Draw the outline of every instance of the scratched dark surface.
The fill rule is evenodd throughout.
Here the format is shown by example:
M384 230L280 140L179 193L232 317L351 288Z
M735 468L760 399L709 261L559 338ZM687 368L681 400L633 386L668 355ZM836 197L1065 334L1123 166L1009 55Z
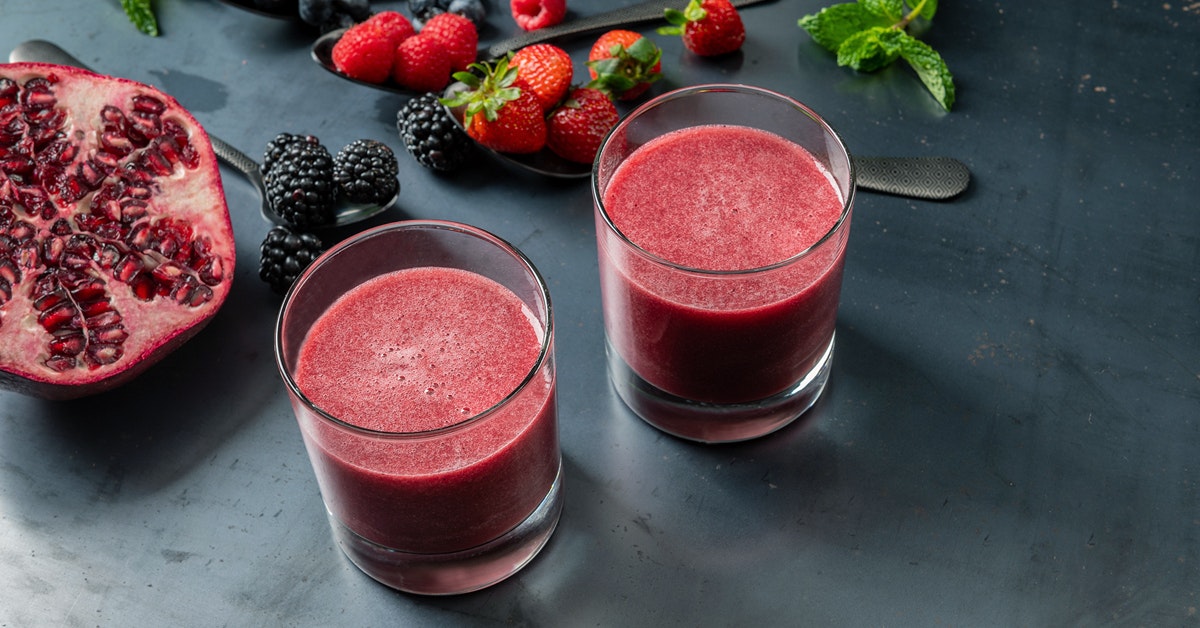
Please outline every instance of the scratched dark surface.
M855 208L831 387L807 420L763 440L731 446L699 446L663 436L630 415L606 382L590 194L586 184L523 176L481 156L469 172L437 177L401 153L401 206L377 219L440 218L469 222L516 242L550 282L557 326L566 504L561 526L543 553L520 574L481 593L426 599L392 592L361 575L333 546L312 474L271 355L271 334L279 300L257 278L257 248L266 230L252 188L232 170L222 169L241 256L231 300L201 336L126 388L76 403L51 403L0 392L0 626L690 626L707 625L930 626L1195 625L1200 622L1200 74L1200 8L1189 2L945 2L925 39L945 56L958 82L958 105L943 113L905 67L859 76L838 66L795 25L818 2L779 0L742 12L750 34L741 55L703 62L660 35L666 78L654 91L713 80L758 84L800 98L827 118L857 155L952 155L972 168L972 187L953 202L935 203L862 193ZM331 146L373 136L403 151L392 122L405 97L345 83L308 60L310 33L296 24L258 17L212 0L157 0L161 37L138 35L114 2L0 0L0 45L5 53L27 37L54 40L97 69L158 85L179 98L211 132L254 156L279 131L315 133ZM506 2L492 2L485 43L514 33ZM577 16L621 4L573 2ZM564 44L580 63L591 41L587 38Z

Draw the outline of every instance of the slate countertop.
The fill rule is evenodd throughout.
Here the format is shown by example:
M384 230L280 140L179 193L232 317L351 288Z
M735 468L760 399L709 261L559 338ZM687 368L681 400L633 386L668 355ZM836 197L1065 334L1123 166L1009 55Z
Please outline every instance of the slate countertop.
M479 157L470 170L444 177L423 169L404 153L393 122L406 97L346 83L312 64L307 49L315 34L294 23L259 17L214 0L158 0L161 37L139 35L114 2L0 0L0 48L34 37L55 41L98 70L158 85L181 100L211 132L254 156L280 131L313 133L331 146L368 136L388 142L400 155L401 203L375 222L434 217L471 223L516 243L544 273L555 305L566 506L560 528L540 556L519 574L481 593L430 599L392 592L359 573L333 546L317 489L273 359L271 337L280 298L257 279L258 245L266 231L253 188L232 169L221 169L238 242L238 268L231 299L201 335L130 386L88 400L52 403L0 392L0 626L253 626L1196 625L1200 620L1200 309L1200 9L1193 3L945 2L924 38L945 57L958 83L958 103L944 113L903 65L865 76L840 68L795 23L822 3L781 0L742 9L749 36L741 54L709 62L688 55L677 41L653 35L664 50L664 79L652 93L701 82L742 82L778 90L806 102L833 124L855 155L952 155L971 167L972 187L952 202L925 202L862 192L855 207L830 389L806 420L761 441L706 447L663 436L634 417L615 396L605 374L590 190L585 182L537 179ZM492 0L484 44L515 33L506 3ZM575 16L621 5L571 2ZM591 39L563 44L582 63ZM403 9L403 2L374 2L376 9Z

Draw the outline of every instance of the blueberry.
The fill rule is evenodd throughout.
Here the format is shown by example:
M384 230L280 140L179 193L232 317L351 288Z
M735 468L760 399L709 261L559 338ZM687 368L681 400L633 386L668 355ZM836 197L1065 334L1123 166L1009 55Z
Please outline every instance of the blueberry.
M447 7L447 12L456 13L468 18L478 27L482 25L486 19L487 11L482 0L451 0Z
M434 15L446 11L451 0L408 0L408 6L414 21L425 22Z
M330 20L333 15L333 0L299 0L299 14L302 20L311 25L319 26Z
M334 13L336 14L348 16L355 22L362 22L369 18L371 14L370 0L333 0L332 4Z

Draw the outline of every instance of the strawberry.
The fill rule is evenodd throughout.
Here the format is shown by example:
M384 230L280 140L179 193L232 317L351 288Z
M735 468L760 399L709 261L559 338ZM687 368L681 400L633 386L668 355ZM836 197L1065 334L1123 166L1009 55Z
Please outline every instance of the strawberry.
M392 71L393 80L404 88L421 92L438 91L445 87L451 77L451 61L450 56L438 40L421 32L400 42L395 50Z
M467 89L441 101L448 107L463 109L463 120L468 135L484 146L496 151L514 153L531 153L539 151L545 146L547 131L546 122L539 101L532 91L522 89L517 81L517 68L509 66L507 58L502 58L493 64L485 62L472 64L469 71L454 73L454 78L463 83Z
M478 33L473 21L457 13L446 12L437 14L428 20L421 30L422 34L434 37L438 40L450 55L452 71L463 71L476 60L478 41Z
M415 34L414 27L407 17L397 11L382 11L372 15L362 24L379 29L378 32L387 37L392 47L398 46L403 40Z
M514 20L519 27L526 31L530 31L558 24L564 19L566 12L566 0L510 0L510 8Z
M336 69L351 78L370 83L384 83L392 72L392 63L395 47L377 25L369 25L364 22L349 28L335 44L331 52L332 59Z
M518 71L517 81L524 87L533 92L538 99L544 112L548 112L567 95L573 75L572 60L567 52L561 48L552 44L542 43L525 47L514 54L509 62L510 66L516 67Z
M666 9L664 15L671 26L659 28L657 33L667 35L681 35L685 47L695 54L702 56L716 56L736 51L742 46L746 35L744 26L736 9L728 0L690 0L684 10Z
M582 163L592 163L605 136L619 120L619 115L614 104L607 94L598 89L582 87L573 90L568 97L548 118L547 146L554 154L569 160Z
M632 100L645 92L653 82L661 78L661 49L647 38L634 31L617 29L609 31L600 36L590 50L587 64L593 81L587 86L604 90L619 100Z

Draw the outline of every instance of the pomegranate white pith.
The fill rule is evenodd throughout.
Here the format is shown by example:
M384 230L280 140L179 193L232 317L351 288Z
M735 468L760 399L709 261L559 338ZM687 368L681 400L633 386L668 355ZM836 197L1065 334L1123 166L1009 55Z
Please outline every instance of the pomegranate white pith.
M150 86L72 68L43 64L0 64L0 387L50 398L74 398L106 390L130 380L195 334L224 303L233 278L235 245L216 157L200 124L172 98Z

